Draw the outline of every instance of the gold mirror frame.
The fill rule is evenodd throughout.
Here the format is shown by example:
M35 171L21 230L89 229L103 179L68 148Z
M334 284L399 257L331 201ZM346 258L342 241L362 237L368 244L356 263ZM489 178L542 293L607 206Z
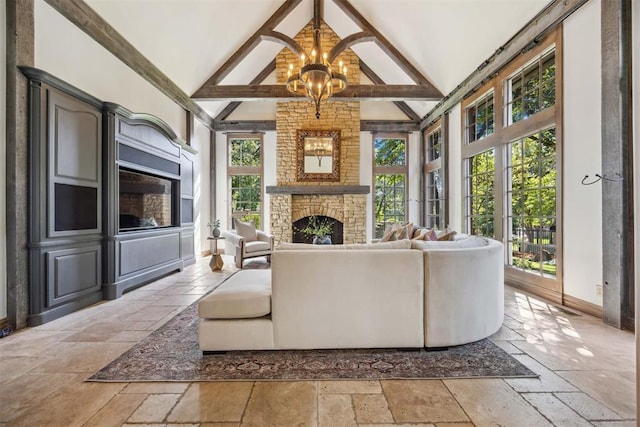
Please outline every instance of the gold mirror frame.
M340 130L297 130L296 141L297 164L296 171L297 181L324 182L336 182L340 180Z

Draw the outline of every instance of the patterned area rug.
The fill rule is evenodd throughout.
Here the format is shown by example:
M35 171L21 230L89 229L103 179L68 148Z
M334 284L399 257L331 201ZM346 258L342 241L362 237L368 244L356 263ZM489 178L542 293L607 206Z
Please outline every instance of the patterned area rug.
M532 371L487 339L441 351L405 351L392 349L275 351L237 351L204 356L198 347L198 328L197 301L149 336L88 379L88 381L117 382L162 381L217 381L294 380L436 378L509 377L538 377Z

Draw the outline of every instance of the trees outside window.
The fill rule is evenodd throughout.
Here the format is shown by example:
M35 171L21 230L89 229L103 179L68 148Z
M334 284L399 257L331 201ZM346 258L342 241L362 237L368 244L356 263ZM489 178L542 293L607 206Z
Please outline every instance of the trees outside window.
M446 227L445 220L445 197L444 190L445 188L442 157L444 144L441 124L439 119L425 131L425 163L423 168L425 175L426 186L425 187L426 192L425 197L426 203L425 208L425 226L430 228L443 229Z
M507 175L510 179L507 189L507 200L512 209L508 212L507 239L509 256L508 263L514 267L537 274L555 276L557 260L556 255L556 148L556 131L552 128L513 142L508 147L510 163L507 169Z
M509 64L492 79L462 103L463 113L462 127L466 144L462 148L465 174L464 179L465 186L466 232L492 237L503 242L505 246L505 279L509 283L558 293L562 292L561 220L559 195L561 187L560 176L556 171L561 161L561 134L557 131L561 123L561 68L557 64L561 63L561 31L552 32L532 50ZM494 117L490 117L493 111L502 112Z
M373 140L374 150L374 164L373 168L374 176L374 238L381 237L387 224L392 223L405 223L407 215L407 158L407 137L403 135L376 135Z
M229 167L228 165L230 222L229 227L234 228L233 218L243 221L253 221L257 228L262 228L262 180L263 176L262 155L262 134L236 134L228 136Z

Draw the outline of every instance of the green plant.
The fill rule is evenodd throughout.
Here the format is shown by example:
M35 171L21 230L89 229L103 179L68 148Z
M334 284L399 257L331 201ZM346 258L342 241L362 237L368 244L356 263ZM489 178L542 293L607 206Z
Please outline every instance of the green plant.
M335 221L325 217L321 219L314 215L309 217L309 221L305 227L301 228L295 228L296 232L300 232L307 238L312 236L323 237L331 234L333 230L332 228Z
M210 223L206 225L209 227L212 227L214 229L219 229L221 225L220 220L218 219L215 220Z

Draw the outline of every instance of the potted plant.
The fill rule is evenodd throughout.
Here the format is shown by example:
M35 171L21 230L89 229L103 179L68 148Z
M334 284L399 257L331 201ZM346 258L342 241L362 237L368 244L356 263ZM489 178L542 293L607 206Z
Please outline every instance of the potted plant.
M215 220L210 223L206 225L212 228L211 232L212 236L217 238L218 237L220 236L220 220L218 219Z
M309 221L305 227L295 230L301 233L307 238L313 236L313 244L332 244L330 235L333 230L334 221L326 217L321 219L314 215L309 217Z

